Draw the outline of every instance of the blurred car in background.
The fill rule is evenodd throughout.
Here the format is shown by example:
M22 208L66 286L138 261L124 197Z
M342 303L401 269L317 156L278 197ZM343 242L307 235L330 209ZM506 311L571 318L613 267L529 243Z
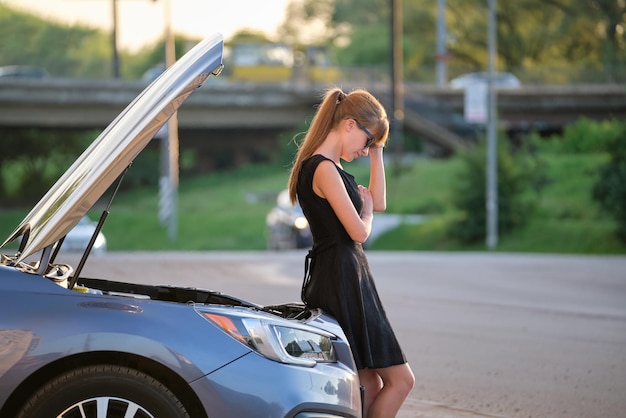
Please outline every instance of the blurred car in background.
M284 190L279 193L276 206L272 208L266 216L267 238L267 247L272 250L291 249L306 248L312 246L312 237L308 222L303 213L299 204L292 205L289 197L288 190Z
M164 63L160 63L154 65L144 72L141 79L145 82L150 83L160 76L164 71L165 71L166 67Z
M84 215L77 224L66 236L61 247L61 251L74 252L84 252L97 227L97 223L93 221L88 217ZM93 254L101 254L106 252L107 248L107 244L106 239L103 233L99 232L95 240L90 253Z
M451 80L449 85L453 89L464 89L472 85L481 84L487 85L489 74L488 72L476 72L465 74ZM516 89L521 87L521 82L514 74L507 72L496 72L494 75L494 86L498 89Z
M0 78L9 78L16 79L14 78L27 79L40 79L45 78L49 76L49 74L45 68L31 66L21 65L10 65L0 67Z

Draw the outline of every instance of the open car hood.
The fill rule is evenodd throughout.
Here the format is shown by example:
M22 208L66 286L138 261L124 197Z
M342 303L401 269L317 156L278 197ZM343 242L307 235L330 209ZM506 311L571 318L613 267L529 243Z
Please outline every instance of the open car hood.
M71 230L145 147L158 131L196 89L200 87L209 76L219 74L222 67L223 39L221 34L216 34L199 43L140 93L94 141L50 189L0 247L22 236L19 249L12 261L17 264L29 256L54 244L64 237Z

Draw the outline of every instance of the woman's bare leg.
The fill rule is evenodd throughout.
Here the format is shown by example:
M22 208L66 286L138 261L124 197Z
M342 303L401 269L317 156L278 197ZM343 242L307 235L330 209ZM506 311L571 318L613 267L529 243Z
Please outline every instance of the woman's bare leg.
M364 388L363 411L364 411L363 416L365 418L368 416L368 411L370 406L374 401L380 391L383 387L383 382L381 378L375 369L363 369L358 371L360 383Z
M412 389L415 382L414 376L407 363L380 369L370 369L359 371L359 376L366 371L369 373L365 376L368 382L376 382L371 373L375 373L382 382L382 387L374 393L374 391L369 395L374 399L368 398L368 388L365 384L365 401L364 418L391 418L395 417L401 406Z

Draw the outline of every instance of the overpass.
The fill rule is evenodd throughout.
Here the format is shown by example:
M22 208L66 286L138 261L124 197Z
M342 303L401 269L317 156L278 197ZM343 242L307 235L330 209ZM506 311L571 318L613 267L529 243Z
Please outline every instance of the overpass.
M197 142L194 146L214 152L234 147L248 150L237 154L242 161L253 159L257 153L274 154L281 145L276 143L277 133L292 131L309 119L320 99L324 87L301 84L283 84L279 85L230 83L216 77L210 80L184 103L178 114L181 139ZM0 80L0 127L11 128L33 127L57 129L104 129L147 85L141 81L53 79ZM626 85L565 85L561 86L531 86L520 89L498 92L498 114L502 128L510 132L516 132L532 130L555 131L581 117L597 120L626 119ZM404 129L425 141L434 153L449 154L466 141L464 137L475 133L476 128L463 120L463 92L426 85L407 85L405 89L405 114ZM381 99L382 103L389 104L389 87L382 85L365 86ZM352 87L343 86L346 91Z

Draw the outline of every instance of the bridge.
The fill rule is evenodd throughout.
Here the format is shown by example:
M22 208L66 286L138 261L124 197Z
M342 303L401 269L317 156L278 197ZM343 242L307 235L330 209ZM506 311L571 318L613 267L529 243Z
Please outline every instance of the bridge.
M178 115L181 142L193 143L194 148L216 155L237 148L235 163L271 157L277 153L283 144L277 144L277 135L282 132L293 131L309 120L323 92L323 87L304 84L235 84L214 77L189 98L179 110ZM11 128L33 127L55 129L104 129L147 85L142 81L53 79L38 80L0 80L0 127ZM500 126L511 134L533 130L548 132L559 131L563 126L583 117L595 120L626 119L626 85L567 85L563 86L530 86L517 90L498 91L498 113ZM466 123L463 117L464 95L462 91L443 89L430 85L405 85L405 109L404 130L423 140L434 154L450 154L465 143L467 136L475 133L477 127ZM384 85L367 86L385 105L389 105L389 87ZM347 91L352 87L342 86Z

